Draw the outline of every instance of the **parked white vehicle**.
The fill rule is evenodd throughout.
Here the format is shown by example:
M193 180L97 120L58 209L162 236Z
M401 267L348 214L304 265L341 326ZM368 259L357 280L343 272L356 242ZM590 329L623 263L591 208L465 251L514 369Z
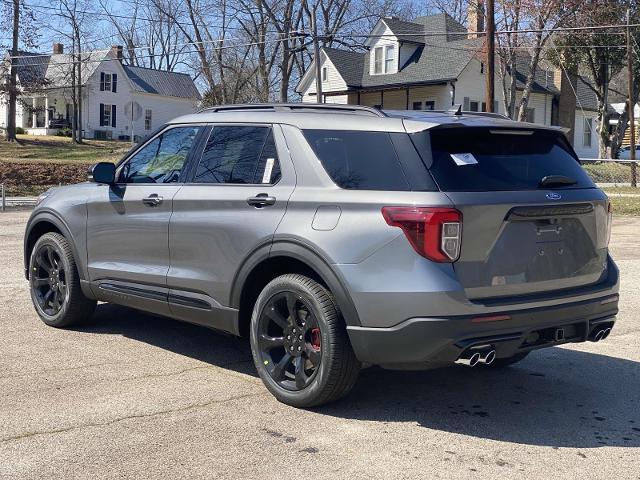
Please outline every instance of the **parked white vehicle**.
M631 147L630 145L620 149L618 158L622 160L630 160ZM636 145L636 149L635 156L636 159L640 159L640 145Z

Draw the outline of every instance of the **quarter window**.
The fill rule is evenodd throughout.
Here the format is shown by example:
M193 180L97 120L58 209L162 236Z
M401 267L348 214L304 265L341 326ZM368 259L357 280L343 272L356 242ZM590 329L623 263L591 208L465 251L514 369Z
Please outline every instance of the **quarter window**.
M199 183L259 184L274 184L280 179L280 170L273 133L271 127L251 126L216 126L213 130L202 155L195 175L194 182Z
M409 186L388 132L358 131L312 130L305 130L304 135L332 180L340 187L345 189L405 191L409 190Z
M173 183L177 182L188 154L201 127L195 126L191 127L176 127L164 132L143 147L132 156L123 167L119 176L119 183Z

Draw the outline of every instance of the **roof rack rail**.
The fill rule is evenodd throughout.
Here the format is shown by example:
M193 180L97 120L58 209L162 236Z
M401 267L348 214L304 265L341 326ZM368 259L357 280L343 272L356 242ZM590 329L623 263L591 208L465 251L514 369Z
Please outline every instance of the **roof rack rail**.
M267 103L265 104L247 104L225 105L210 107L202 109L197 113L214 113L234 111L270 111L279 112L314 111L322 111L374 115L380 117L388 116L380 110L376 108L358 105L328 104L304 103Z

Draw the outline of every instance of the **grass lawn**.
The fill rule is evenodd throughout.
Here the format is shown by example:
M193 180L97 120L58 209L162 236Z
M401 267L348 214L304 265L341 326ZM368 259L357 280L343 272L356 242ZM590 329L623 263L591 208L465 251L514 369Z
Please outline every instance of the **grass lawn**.
M30 163L37 162L74 163L92 164L101 161L117 161L129 150L130 144L126 142L89 140L84 140L85 144L79 145L72 144L71 139L65 137L18 135L18 142L8 142L0 137L0 162L26 162Z

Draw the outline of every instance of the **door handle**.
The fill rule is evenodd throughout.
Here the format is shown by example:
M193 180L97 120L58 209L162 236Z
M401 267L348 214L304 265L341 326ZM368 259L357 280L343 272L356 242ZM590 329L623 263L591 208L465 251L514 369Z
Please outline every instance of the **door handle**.
M163 201L163 197L156 194L152 194L147 197L143 198L143 203L148 206L154 207L160 205Z
M265 193L262 193L255 196L247 198L247 202L248 204L257 208L262 208L262 207L274 205L276 201L276 198Z

